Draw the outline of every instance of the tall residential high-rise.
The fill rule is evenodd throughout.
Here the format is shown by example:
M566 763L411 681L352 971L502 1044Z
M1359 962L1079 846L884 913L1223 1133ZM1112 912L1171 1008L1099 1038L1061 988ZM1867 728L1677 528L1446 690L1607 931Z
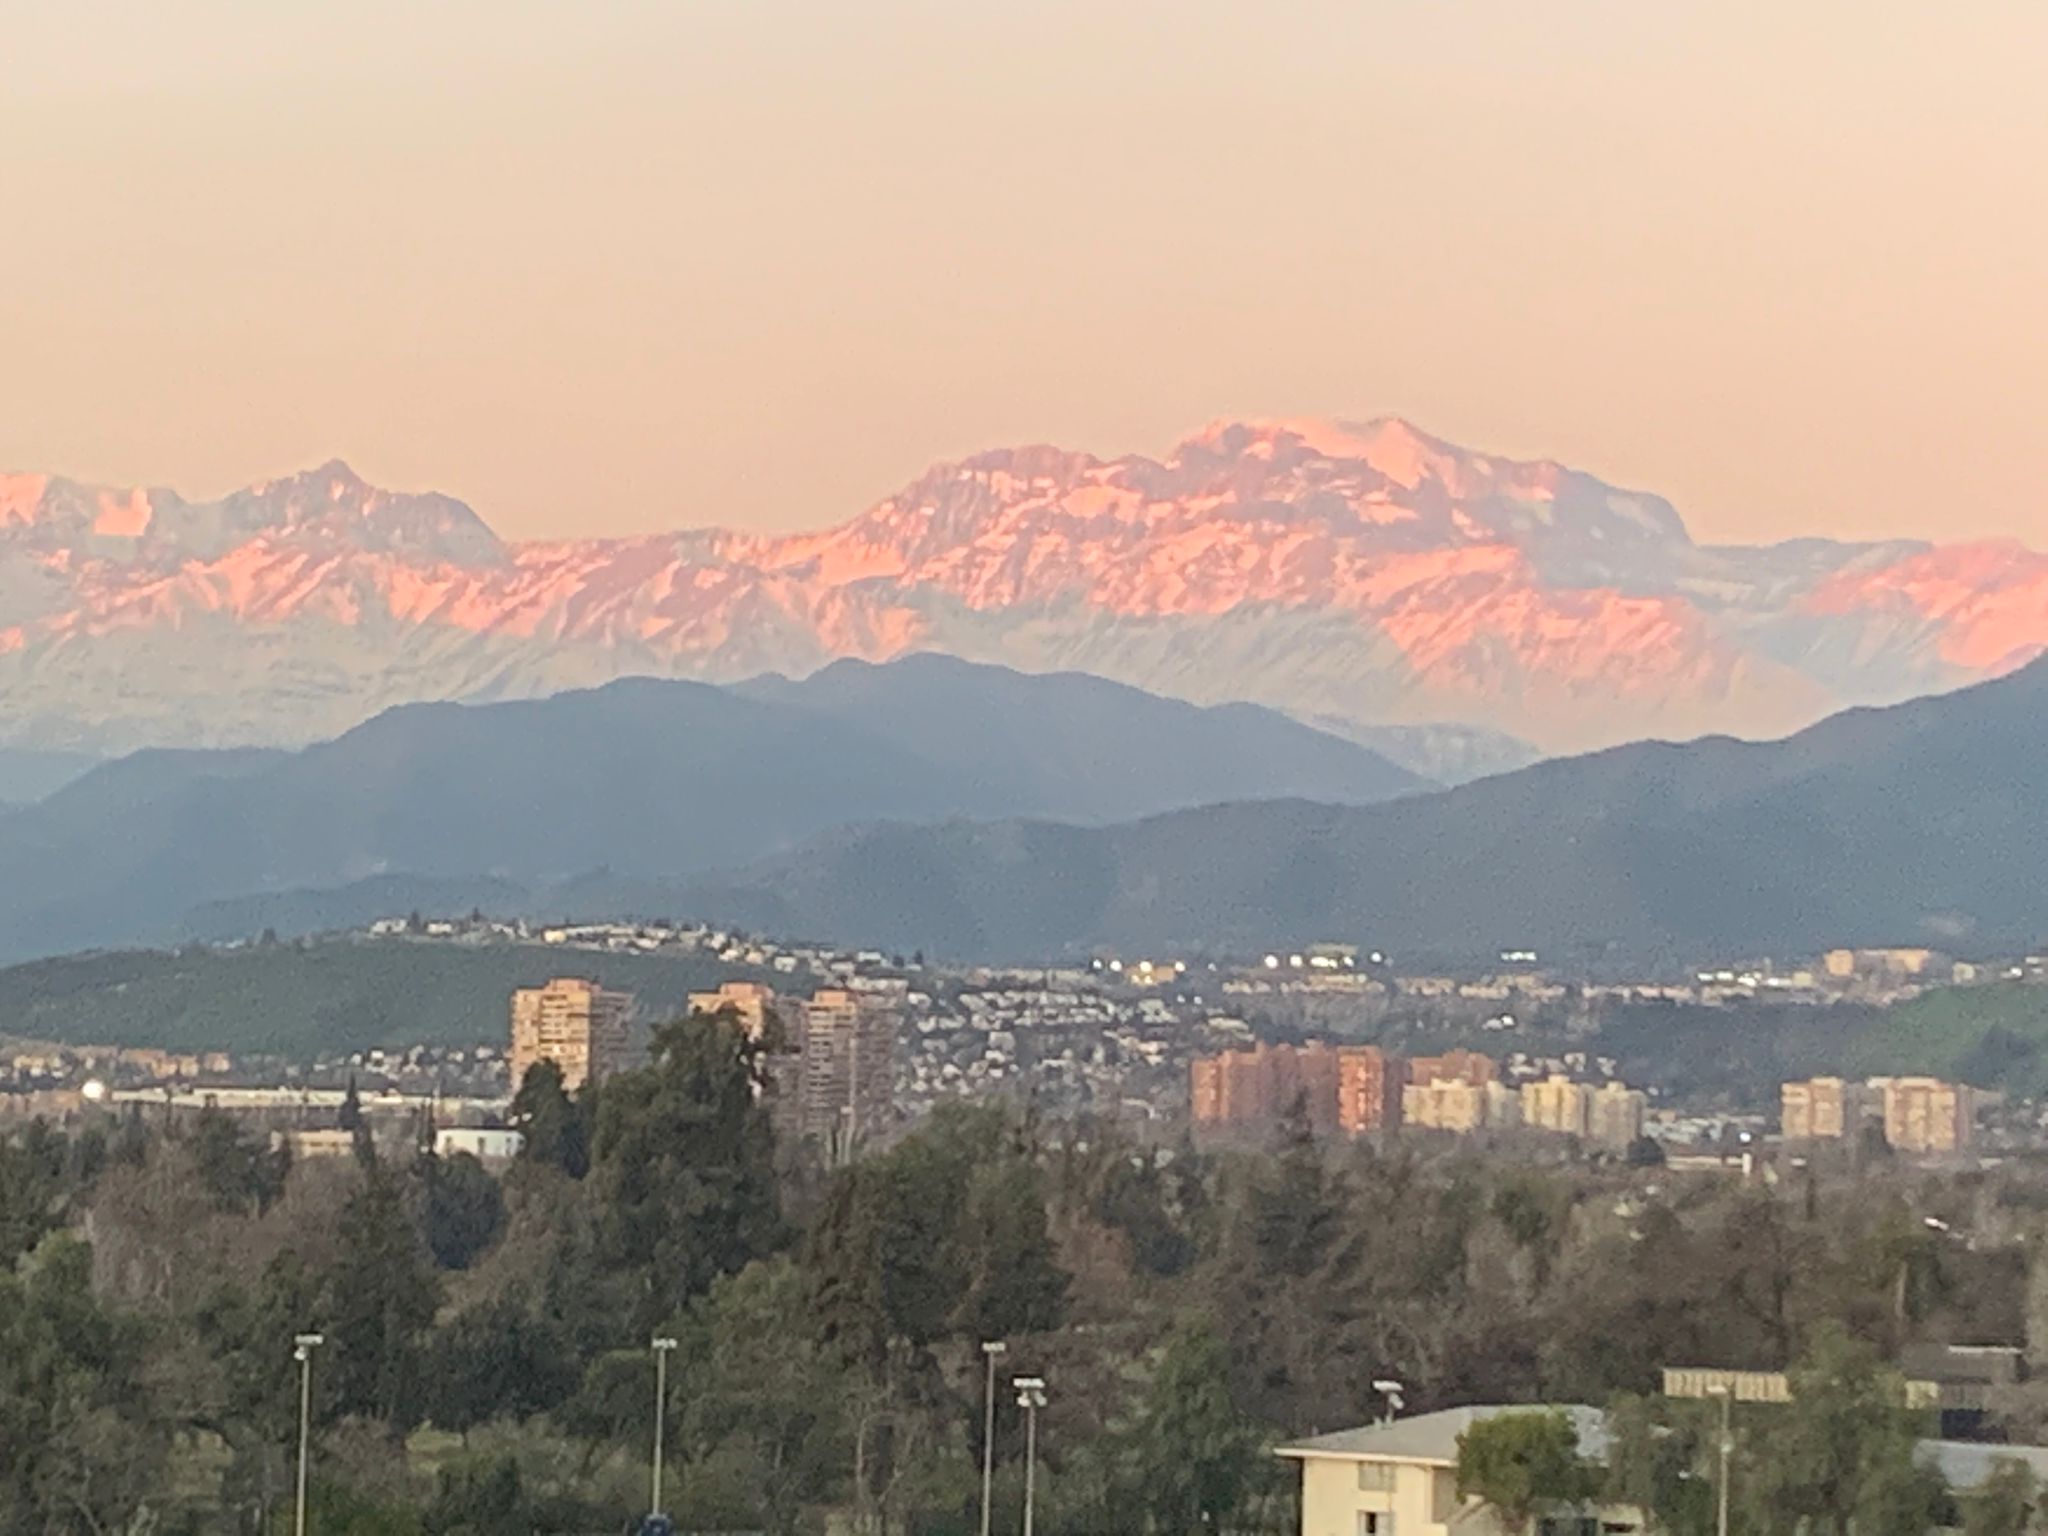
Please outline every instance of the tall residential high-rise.
M771 1062L771 1081L776 1084L778 1120L785 1132L817 1142L837 1161L885 1128L893 1109L897 1019L892 1012L847 989L825 988L793 1005L796 1030L779 1072Z
M1647 1095L1620 1082L1608 1081L1586 1095L1587 1132L1590 1140L1609 1149L1625 1150L1643 1135L1647 1103Z
M1375 1046L1344 1048L1337 1053L1338 1081L1337 1121L1340 1129L1352 1135L1397 1129L1402 1123L1403 1089L1407 1077L1401 1058L1389 1056Z
M1975 1093L1969 1086L1928 1077L1871 1078L1868 1086L1880 1096L1886 1141L1895 1149L1913 1153L1950 1153L1968 1150L1974 1135Z
M773 988L763 983L741 981L726 981L713 991L688 993L688 1007L691 1012L714 1015L729 1011L737 1017L750 1040L760 1041L766 1032L771 1015L779 1017L778 998Z
M1405 1124L1420 1129L1432 1129L1468 1134L1486 1125L1487 1097L1483 1088L1457 1077L1433 1077L1408 1084L1403 1091L1403 1119Z
M1481 1091L1485 1100L1485 1121L1488 1126L1497 1129L1517 1127L1522 1123L1521 1100L1518 1090L1510 1085L1495 1081L1485 1084Z
M1585 1137L1588 1132L1588 1094L1585 1088L1562 1074L1554 1073L1547 1078L1523 1083L1519 1089L1523 1123L1529 1128Z
M1195 1060L1191 1065L1191 1111L1198 1124L1268 1128L1300 1103L1313 1127L1327 1130L1336 1124L1336 1063L1326 1046L1271 1045L1261 1042L1249 1050L1231 1050Z
M1401 1061L1373 1047L1333 1047L1318 1043L1299 1046L1259 1044L1250 1050L1232 1050L1194 1060L1190 1066L1191 1115L1198 1125L1270 1129L1299 1106L1311 1128L1319 1132L1341 1131L1354 1134L1397 1126L1401 1119L1401 1094L1406 1072Z
M607 991L591 980L580 978L554 978L541 987L516 989L511 998L511 1073L515 1090L531 1067L542 1060L553 1062L559 1068L564 1088L574 1092L629 1065L633 997L628 993Z
M1781 1084L1781 1135L1786 1141L1839 1140L1856 1132L1863 1120L1865 1095L1861 1086L1837 1077L1820 1077Z

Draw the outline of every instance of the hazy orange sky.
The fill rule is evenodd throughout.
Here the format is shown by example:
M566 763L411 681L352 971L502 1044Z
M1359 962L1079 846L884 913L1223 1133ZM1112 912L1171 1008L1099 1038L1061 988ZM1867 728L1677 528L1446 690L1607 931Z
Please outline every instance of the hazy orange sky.
M1700 537L2006 533L2048 545L2048 4L2005 0L1943 6L1848 0L1300 0L544 3L540 0L11 0L0 23L0 466L208 493L340 455L376 482L460 494L508 535L621 532L705 522L788 527L840 520L943 456L1019 440L1153 454L1215 416L1400 413L1457 442L1566 461L1672 497Z

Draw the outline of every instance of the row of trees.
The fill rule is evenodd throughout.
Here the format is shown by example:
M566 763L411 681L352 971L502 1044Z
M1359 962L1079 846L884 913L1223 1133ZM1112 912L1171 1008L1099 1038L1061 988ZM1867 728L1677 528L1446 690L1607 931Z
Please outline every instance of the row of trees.
M22 1133L0 1145L0 1531L274 1530L288 1503L296 1405L291 1336L315 1327L320 1531L610 1529L645 1502L652 1334L672 1335L671 1486L686 1527L800 1533L835 1511L861 1533L966 1533L978 1523L983 1340L1008 1339L1013 1368L1046 1376L1040 1523L1059 1533L1290 1530L1293 1494L1275 1442L1365 1421L1373 1379L1398 1375L1418 1409L1474 1401L1594 1401L1651 1390L1667 1362L1784 1367L1836 1325L1881 1357L1915 1337L2021 1338L2031 1302L2023 1236L2048 1225L2020 1176L1932 1180L1884 1166L1773 1188L1672 1180L1656 1169L1506 1166L1469 1153L1320 1145L1298 1124L1271 1151L1218 1153L1141 1141L1113 1123L1043 1124L1026 1109L954 1107L890 1148L827 1174L774 1142L756 1096L753 1049L732 1021L694 1016L660 1030L650 1066L571 1098L546 1068L531 1073L514 1104L526 1150L501 1179L466 1158L398 1157L361 1137L356 1158L287 1163L224 1116ZM1008 1413L997 1426L998 1502L1014 1509L1022 1455Z

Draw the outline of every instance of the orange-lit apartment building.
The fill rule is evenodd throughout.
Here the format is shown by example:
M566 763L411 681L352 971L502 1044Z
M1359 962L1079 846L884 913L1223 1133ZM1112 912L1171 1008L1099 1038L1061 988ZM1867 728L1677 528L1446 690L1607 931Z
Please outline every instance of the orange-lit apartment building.
M515 1090L531 1067L544 1059L558 1066L563 1087L572 1093L630 1065L632 995L606 990L594 982L583 978L554 978L541 987L515 990L511 1002L511 1073Z
M1192 1061L1190 1071L1191 1111L1196 1124L1212 1126L1272 1127L1300 1103L1313 1129L1357 1134L1396 1127L1400 1123L1405 1064L1375 1047L1290 1046L1261 1044L1250 1050L1225 1052Z

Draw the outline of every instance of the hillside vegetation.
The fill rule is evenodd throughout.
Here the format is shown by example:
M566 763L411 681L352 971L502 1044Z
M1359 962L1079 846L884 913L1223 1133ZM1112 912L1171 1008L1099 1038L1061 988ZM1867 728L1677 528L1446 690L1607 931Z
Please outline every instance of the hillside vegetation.
M1857 1040L1852 1059L1859 1072L1927 1072L2031 1097L2048 1093L2048 988L2015 984L1937 990L1876 1015L1868 1031Z
M291 1057L418 1043L464 1044L505 1038L509 992L560 975L584 975L632 992L655 1015L681 1010L687 992L748 973L710 958L681 955L612 955L534 945L461 946L403 940L334 940L233 949L110 952L43 960L0 969L0 1035L49 1041L276 1054Z

